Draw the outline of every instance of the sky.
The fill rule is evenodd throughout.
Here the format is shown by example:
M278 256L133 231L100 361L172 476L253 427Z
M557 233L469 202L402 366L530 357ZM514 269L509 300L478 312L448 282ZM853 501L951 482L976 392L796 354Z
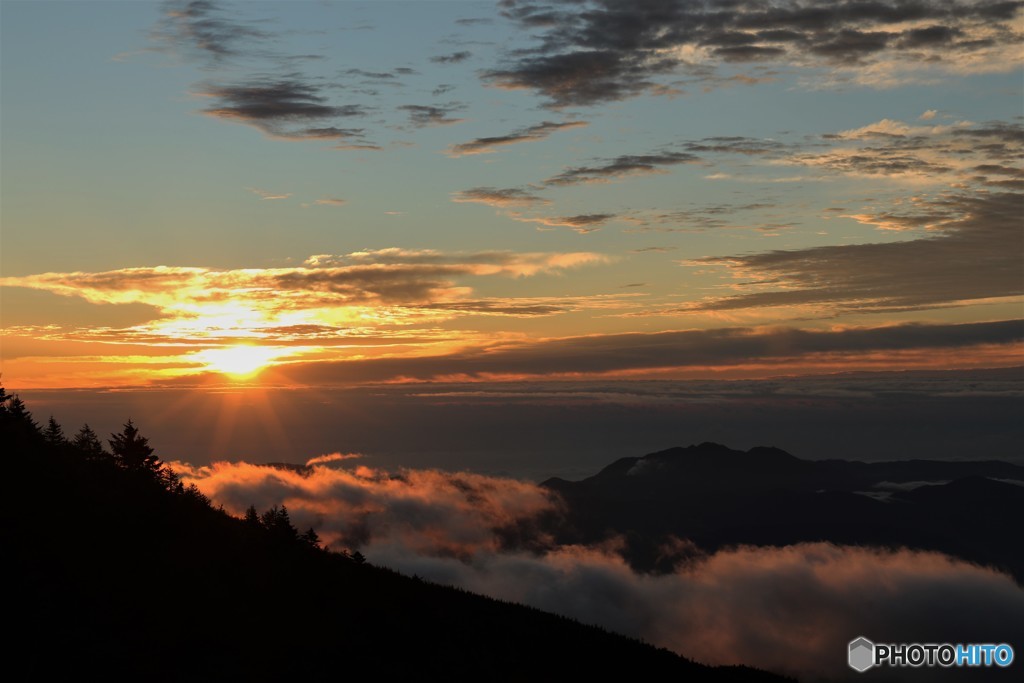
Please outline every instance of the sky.
M603 625L709 663L744 663L808 677L844 675L840 651L855 634L935 642L1017 642L1022 592L1009 576L935 552L814 544L719 549L663 575L638 573L625 563L613 537L590 545L543 545L528 553L503 546L497 528L551 511L557 502L536 483L554 475L579 480L618 459L711 440L740 449L774 445L804 459L1021 459L1024 425L1024 2L959 0L619 0L146 2L0 0L0 375L42 423L52 414L71 435L85 421L103 437L131 418L165 462L232 514L286 503L300 527L316 526L324 542L361 547L371 562ZM306 473L256 465L309 462Z
M107 392L347 391L363 387L464 383L483 391L511 383L745 380L877 371L962 371L1020 366L1024 293L1022 11L1018 2L611 2L439 2L4 2L2 8L2 196L2 379L8 389L94 396Z

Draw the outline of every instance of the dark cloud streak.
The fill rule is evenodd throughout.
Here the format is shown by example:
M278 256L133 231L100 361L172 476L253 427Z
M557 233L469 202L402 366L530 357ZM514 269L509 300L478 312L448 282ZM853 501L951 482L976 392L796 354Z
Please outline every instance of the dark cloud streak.
M562 130L587 126L587 122L579 121L555 122L545 121L539 124L520 129L506 135L477 138L472 141L455 145L449 149L449 155L456 156L479 154L494 152L496 147L543 140L547 138L553 133Z
M438 55L430 58L431 62L439 64L455 64L463 62L472 57L472 53L468 51L458 51L453 53L444 55Z
M329 140L344 141L355 140L357 144L365 144L362 128L345 128L317 124L339 118L363 117L370 111L364 106L355 104L337 105L329 104L320 87L293 75L274 79L257 79L238 84L217 85L211 84L204 87L199 94L216 99L215 104L203 110L207 115L224 120L238 122L255 127L271 137L298 140Z
M464 105L457 103L449 103L444 105L404 105L397 108L408 113L410 123L416 127L421 127L461 123L464 119L451 117L451 114L464 108Z
M343 362L293 366L286 371L288 377L299 382L322 383L361 381L380 381L403 377L427 380L450 375L477 376L504 374L539 376L572 373L603 373L627 370L735 365L774 359L792 359L814 354L842 354L864 352L889 352L926 349L958 349L981 345L1012 345L1024 341L1024 319L997 322L954 325L907 324L885 327L821 331L786 328L763 330L731 328L653 333L633 333L564 338L432 357L374 360L356 363Z
M957 56L1011 46L1021 38L1011 22L1020 9L1020 2L928 2L905 0L889 3L858 0L763 3L756 0L722 0L699 3L682 0L504 0L501 4L504 16L535 35L538 45L534 50L513 52L504 66L484 72L484 80L499 87L531 89L546 98L550 107L585 106L623 99L657 89L659 75L688 71L713 86L714 70L695 63L700 50L726 63L782 63L845 68L871 64L886 59L929 65L957 65ZM998 61L1000 56L986 53L988 61Z
M548 200L532 192L518 188L507 188L477 187L455 193L452 200L461 203L479 203L498 207L521 206L531 206L550 203Z
M248 53L254 43L271 38L268 33L226 18L227 13L218 3L211 0L173 0L162 4L164 15L154 32L155 38L198 53L209 62L216 64L226 59Z
M723 310L782 305L829 304L857 310L880 311L911 310L953 304L959 302L1024 294L1020 255L1024 252L1024 237L1019 220L1024 213L1024 195L1013 193L981 193L974 195L956 195L937 200L903 218L903 224L923 228L938 220L942 230L931 236L900 242L821 246L806 249L771 251L742 256L703 258L692 263L696 265L725 265L741 276L753 276L751 283L786 284L786 289L765 291L710 300L682 310ZM893 222L892 214L873 219ZM873 217L862 217L866 223Z
M544 181L545 185L560 186L598 182L603 182L626 175L651 174L662 172L661 167L701 161L698 156L685 152L664 151L643 155L623 155L596 165L572 167Z

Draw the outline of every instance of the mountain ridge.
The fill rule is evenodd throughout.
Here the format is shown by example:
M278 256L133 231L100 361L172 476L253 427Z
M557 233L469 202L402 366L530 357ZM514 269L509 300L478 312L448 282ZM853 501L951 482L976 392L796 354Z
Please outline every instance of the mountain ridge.
M152 450L129 422L108 453L88 427L69 441L52 417L47 431L40 430L22 404L0 390L0 439L8 453L7 500L17 514L3 516L0 535L15 587L7 615L15 629L10 666L27 680L58 680L102 675L104 680L211 681L335 680L350 675L460 680L556 680L611 671L635 670L702 681L778 681L787 679L748 667L709 667L648 644L553 614L407 576L366 563L360 554L329 552L319 547L314 531L298 534L283 506L239 520L214 507L196 487L185 487L152 456Z
M616 535L626 540L626 556L636 570L669 571L675 565L659 560L659 549L671 538L688 539L705 551L742 544L779 546L803 542L825 541L842 544L896 546L937 551L1008 572L1019 582L1024 580L1024 550L1004 542L1015 534L1012 520L1024 518L1024 484L1024 471L1024 467L1002 461L944 461L921 459L881 462L838 460L802 460L777 447L757 447L741 452L716 443L707 442L617 460L594 475L578 481L550 478L539 485L558 494L565 503L565 515L547 528L560 543L595 543Z

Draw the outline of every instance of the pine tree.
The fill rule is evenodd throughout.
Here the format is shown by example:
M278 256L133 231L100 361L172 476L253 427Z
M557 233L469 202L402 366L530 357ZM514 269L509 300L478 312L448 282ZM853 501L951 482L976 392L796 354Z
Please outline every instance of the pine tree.
M24 402L15 394L9 394L0 385L0 428L5 446L11 448L18 448L30 444L36 444L41 440L42 436L38 426L25 406Z
M206 506L209 506L210 500L198 487L195 483L190 483L188 487L184 487L182 483L179 480L176 487L180 494L191 500Z
M158 473L161 468L161 464L152 447L148 446L148 439L139 435L138 430L129 418L120 434L111 434L110 444L113 455L123 468L133 471L146 471L152 473Z
M66 445L68 441L65 436L62 428L51 414L48 421L47 426L43 431L43 437L48 445L56 447Z
M298 532L292 524L290 518L287 508L283 505L279 507L275 505L264 513L261 518L262 526L274 537L286 541L295 541L298 537Z
M157 472L158 478L163 485L165 489L171 492L184 492L184 488L182 483L176 473L172 471L169 467L162 466L162 464L158 466Z
M251 505L246 511L244 518L246 523L254 528L262 528L262 522L255 505Z
M78 449L87 459L94 460L102 459L109 456L104 449L96 433L90 428L88 424L84 424L71 441L72 445Z
M319 548L320 540L318 535L311 526L305 533L300 536L300 540L315 548Z
M32 416L19 396L15 394L9 400L7 404L7 414L16 422L20 422L31 431L38 433L39 429L38 424L33 420Z

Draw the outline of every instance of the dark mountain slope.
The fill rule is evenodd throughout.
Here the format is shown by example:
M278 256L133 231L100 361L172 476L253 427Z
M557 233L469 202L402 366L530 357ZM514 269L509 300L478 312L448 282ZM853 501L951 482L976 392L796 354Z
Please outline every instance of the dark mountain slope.
M651 646L553 615L417 580L319 549L274 515L243 521L212 508L198 491L181 488L152 462L94 451L91 455L55 436L47 443L34 425L9 410L9 397L0 403L0 435L8 467L4 480L4 500L13 505L0 530L9 580L5 616L17 635L9 650L8 671L18 671L17 680L274 681L334 680L371 675L384 681L412 675L418 680L560 680L611 672L639 672L693 681L752 681L780 679L748 668L708 668Z
M897 546L935 550L1009 571L1019 580L1024 580L1024 546L1006 541L1017 536L1019 520L1024 518L1024 487L998 480L1024 481L1024 467L998 461L948 462L921 460L874 463L843 461L804 461L776 448L755 448L745 452L709 443L617 460L594 476L575 483L555 478L541 484L560 493L566 503L566 516L549 522L559 542L596 542L614 534L626 537L628 559L639 569L668 569L672 561L661 552L668 537L687 538L706 551L734 544L781 545L805 541L827 541L850 544Z

